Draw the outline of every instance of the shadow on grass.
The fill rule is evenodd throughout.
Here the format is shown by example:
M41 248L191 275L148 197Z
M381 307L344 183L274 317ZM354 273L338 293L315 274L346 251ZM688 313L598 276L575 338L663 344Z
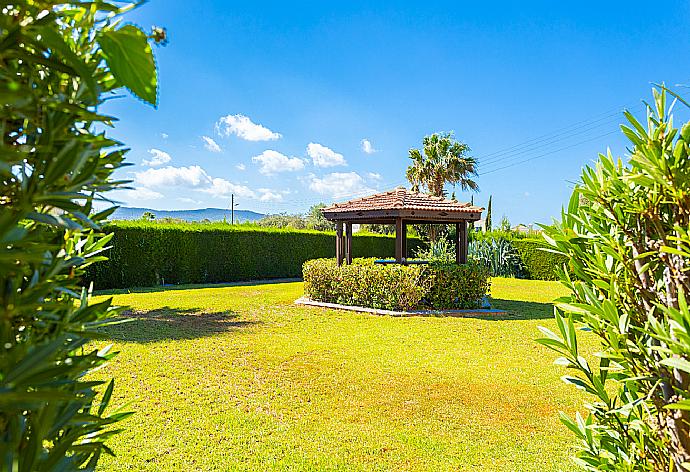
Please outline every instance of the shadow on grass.
M553 318L553 304L549 303L544 303L524 301L511 300L491 298L491 308L506 311L507 313L503 315L496 315L478 316L477 318L492 320L532 320L549 319Z
M280 278L276 279L271 279L244 281L195 284L168 285L149 287L137 287L121 289L114 289L96 290L94 295L115 295L135 293L153 293L170 291L196 289L215 288L242 286L251 286L297 282L301 282L302 278Z
M179 309L167 307L147 311L131 310L123 313L122 318L132 320L124 323L104 327L102 331L111 339L115 341L145 343L156 342L166 340L175 340L196 339L250 327L260 322L238 320L239 315L231 311L213 312L204 312L199 309Z

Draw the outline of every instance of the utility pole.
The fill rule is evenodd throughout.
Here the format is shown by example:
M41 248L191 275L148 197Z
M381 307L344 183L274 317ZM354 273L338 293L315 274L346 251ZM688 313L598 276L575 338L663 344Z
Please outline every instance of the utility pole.
M234 206L235 208L234 199L234 194L235 193L231 194L231 224L234 225Z

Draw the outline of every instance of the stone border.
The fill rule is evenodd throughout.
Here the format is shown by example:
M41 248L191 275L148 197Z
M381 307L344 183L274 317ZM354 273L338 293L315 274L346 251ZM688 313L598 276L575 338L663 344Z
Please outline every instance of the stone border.
M412 316L433 316L440 317L444 316L461 317L483 317L502 316L507 315L506 311L494 309L477 309L455 310L421 310L399 311L371 308L315 301L304 296L293 302L297 305L309 306L333 309L352 311L380 315L384 315L401 317Z

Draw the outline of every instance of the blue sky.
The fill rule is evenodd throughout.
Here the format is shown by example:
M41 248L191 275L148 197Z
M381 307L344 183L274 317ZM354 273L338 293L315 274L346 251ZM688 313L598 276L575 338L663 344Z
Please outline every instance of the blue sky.
M474 202L484 205L492 194L495 222L505 213L513 223L547 222L559 213L581 168L608 147L623 156L626 144L617 130L625 107L640 117L642 100L650 97L651 83L689 84L690 14L687 2L664 2L663 8L636 2L409 2L251 2L152 0L128 16L128 20L147 28L154 24L168 28L169 45L156 49L160 88L158 110L129 98L109 102L103 110L120 118L112 134L132 148L129 166L120 176L134 179L135 190L116 193L124 204L158 209L227 208L233 192L240 208L268 213L305 211L312 203L337 201L402 184L410 147L419 147L424 136L437 131L451 131L470 146L480 165L479 189ZM469 194L457 192L459 199L469 200Z

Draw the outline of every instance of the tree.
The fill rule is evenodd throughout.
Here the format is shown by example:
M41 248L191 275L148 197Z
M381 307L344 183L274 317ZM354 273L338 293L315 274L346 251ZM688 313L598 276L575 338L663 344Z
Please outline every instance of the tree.
M511 224L507 216L503 215L501 220L500 223L500 230L504 232L510 232L511 230Z
M667 90L654 90L654 104L648 105L645 125L625 111L629 126L620 127L630 142L630 159L625 163L609 154L600 156L595 166L585 168L560 221L544 228L544 233L554 252L565 255L571 265L561 270L561 280L571 293L558 301L556 313L558 334L541 327L546 337L538 341L562 355L556 362L570 369L565 381L588 393L588 414L573 419L561 413L562 420L579 440L578 464L589 470L624 471L689 471L690 452L690 276L690 121L678 129L673 127L671 108L666 106ZM578 326L590 331L601 340L601 352L597 357L598 367L591 366L578 350Z
M323 203L319 203L310 207L306 217L306 224L307 228L322 231L326 231L335 230L335 224L325 218L321 210L327 206Z
M107 349L97 350L89 342L100 336L98 328L113 322L112 317L121 311L108 299L93 304L80 278L88 265L101 261L111 236L103 233L99 225L115 210L94 211L94 202L104 193L124 183L111 177L114 171L122 167L126 150L103 132L115 119L99 113L98 106L118 88L125 87L145 102L157 104L157 80L150 40L164 40L164 32L158 28L150 37L134 25L120 23L120 14L129 8L101 2L92 3L18 0L4 5L0 21L0 95L2 101L0 153L0 239L3 245L0 267L0 469L17 471L72 470L93 470L103 452L112 453L104 442L113 434L112 425L128 415L107 409L114 387L113 380L102 390L102 383L83 377L115 356Z
M460 186L461 190L477 190L478 186L472 177L477 175L477 164L475 158L466 155L471 150L466 144L455 140L452 133L437 133L424 137L422 151L415 149L409 150L409 157L413 162L407 169L406 176L414 191L426 190L429 194L440 197L445 195L444 187L446 183Z
M144 211L141 218L144 220L152 221L156 219L156 217L154 213L150 211Z
M492 228L492 196L490 195L487 207L487 211L485 221L485 231L490 232Z

